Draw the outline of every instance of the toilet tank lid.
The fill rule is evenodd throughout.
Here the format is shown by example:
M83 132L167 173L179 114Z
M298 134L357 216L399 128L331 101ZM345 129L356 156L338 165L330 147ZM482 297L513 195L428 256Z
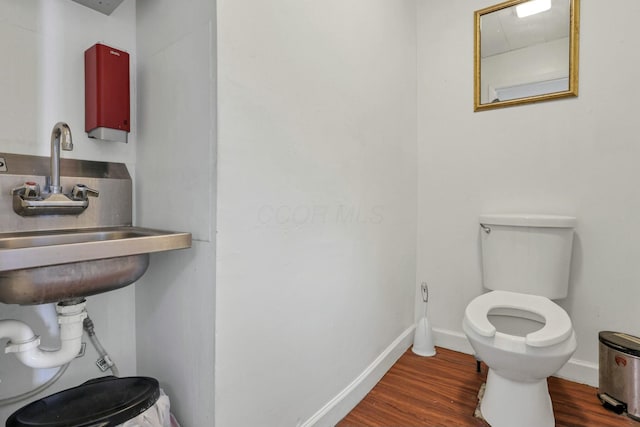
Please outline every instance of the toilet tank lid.
M530 227L539 227L562 228L572 228L576 226L577 221L575 217L558 215L536 214L484 214L479 217L480 224L493 225L515 226Z

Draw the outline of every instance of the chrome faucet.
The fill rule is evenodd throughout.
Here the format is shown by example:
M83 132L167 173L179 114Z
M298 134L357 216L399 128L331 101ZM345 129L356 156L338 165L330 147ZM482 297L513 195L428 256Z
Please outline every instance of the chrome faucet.
M77 215L83 212L89 205L88 197L99 197L99 192L82 184L76 184L68 194L63 193L60 181L60 149L67 151L73 150L72 136L69 126L63 122L58 122L53 128L51 135L50 175L47 179L47 188L41 194L39 184L34 181L27 181L22 186L12 189L14 211L21 216L46 215L57 215L64 214Z
M66 151L72 151L73 149L72 135L69 126L63 122L57 122L52 130L51 137L51 153L50 164L49 191L52 194L62 193L62 188L60 184L60 150L61 148Z

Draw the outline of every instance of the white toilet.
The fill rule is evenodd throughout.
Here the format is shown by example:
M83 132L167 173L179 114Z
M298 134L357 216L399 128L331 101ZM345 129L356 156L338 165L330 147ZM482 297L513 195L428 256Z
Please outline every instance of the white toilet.
M480 407L482 415L492 427L553 427L555 423L551 401L547 386L547 377L554 374L569 360L577 345L571 321L567 313L551 300L567 297L574 227L577 220L573 217L544 215L482 215L480 219L481 233L483 286L491 291L475 298L466 306L463 329L479 359L485 362L489 368L485 392Z

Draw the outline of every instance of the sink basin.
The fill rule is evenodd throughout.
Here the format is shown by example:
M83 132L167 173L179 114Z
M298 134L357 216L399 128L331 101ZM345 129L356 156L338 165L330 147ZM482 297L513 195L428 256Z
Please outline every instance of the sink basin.
M134 282L144 274L148 266L150 253L191 247L191 234L127 226L0 233L0 303L26 305L47 303L88 296L124 287Z

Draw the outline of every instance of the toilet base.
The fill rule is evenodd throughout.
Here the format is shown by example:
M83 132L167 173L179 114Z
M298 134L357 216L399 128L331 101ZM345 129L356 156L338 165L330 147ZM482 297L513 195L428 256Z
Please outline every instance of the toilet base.
M483 418L493 427L555 427L555 421L553 410L546 379L535 382L522 382L510 380L498 374L490 368L488 372L485 392L480 407Z

